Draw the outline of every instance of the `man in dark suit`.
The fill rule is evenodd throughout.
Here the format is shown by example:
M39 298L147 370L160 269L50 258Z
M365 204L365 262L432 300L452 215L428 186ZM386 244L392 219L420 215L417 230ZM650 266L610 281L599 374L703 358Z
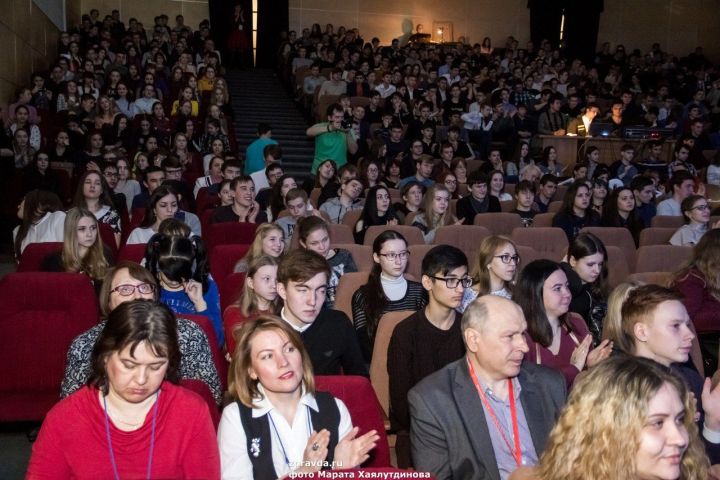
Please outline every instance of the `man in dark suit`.
M465 310L461 326L468 355L425 378L409 392L412 454L416 470L430 473L440 479L505 480L517 467L535 465L546 444L547 438L566 400L566 386L562 375L555 371L522 360L529 349L524 335L527 327L522 310L518 305L502 297L487 295L475 301Z
M587 105L584 115L571 119L568 123L566 134L573 134L579 136L589 136L592 123L599 113L599 105L595 103L591 103Z

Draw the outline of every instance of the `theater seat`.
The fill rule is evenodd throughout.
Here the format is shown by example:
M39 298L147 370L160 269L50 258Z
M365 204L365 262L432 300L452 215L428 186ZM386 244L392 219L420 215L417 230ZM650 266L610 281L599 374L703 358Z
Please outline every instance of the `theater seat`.
M219 375L223 391L227 390L227 382L228 364L224 357L223 351L218 345L218 339L213 326L209 318L205 315L191 314L177 314L178 318L183 318L191 321L199 325L207 337L215 366Z
M333 243L332 246L337 249L345 249L351 253L353 260L359 271L364 272L369 272L372 268L374 264L371 247L366 245L359 245L352 243L345 243L339 244Z
M533 227L552 227L553 219L556 213L549 212L547 213L540 213L536 215L533 219Z
M629 229L621 227L585 227L581 229L581 233L590 233L598 237L606 247L611 246L616 246L620 248L624 255L627 262L629 272L634 272L637 259L637 255L635 243Z
M235 265L246 255L250 245L242 244L227 244L225 245L218 245L213 248L210 254L210 271L219 288L221 288L227 277L234 272Z
M369 272L365 271L363 272L357 272L347 273L340 277L340 279L336 289L334 309L341 311L346 314L352 322L352 296L358 288L367 283Z
M410 254L406 271L409 276L408 278L419 282L422 276L422 261L428 251L435 247L437 245L426 245L411 245L409 248Z
M438 227L434 240L434 245L441 245L443 244L455 246L465 253L469 261L474 254L484 238L491 235L490 230L486 227L475 225L450 225Z
M371 430L376 430L380 437L375 448L370 453L370 458L361 466L366 467L387 467L391 466L390 457L390 451L385 431L381 408L376 395L369 380L363 376L315 376L316 390L328 392L345 403L349 411L353 425L359 427L358 435L362 435Z
M216 430L219 424L220 418L220 413L209 386L201 380L193 379L182 379L181 382L182 387L192 391L200 396L207 404L213 424Z
M555 227L542 227L524 228L520 227L513 230L511 237L515 244L530 247L537 251L541 258L547 258L557 262L562 260L568 252L568 242L567 237L562 229Z
M219 292L222 312L224 312L227 307L239 299L243 288L246 275L243 271L229 274L222 282L218 282Z
M373 352L370 368L370 378L374 389L386 418L389 417L390 398L388 373L387 366L387 353L392 333L397 325L402 321L416 312L408 309L403 311L389 312L384 314L379 320L374 341Z
M0 282L0 421L40 421L59 398L60 385L63 377L68 347L74 338L98 323L98 304L93 286L88 277L81 274L59 273L31 273L7 274Z
M505 235L510 236L514 228L519 228L523 227L521 218L517 213L501 212L490 212L488 213L480 213L475 216L473 224L485 227L494 234L499 235Z
M608 254L607 269L608 267L608 283L611 288L615 287L626 280L630 273L629 267L623 251L619 247L612 245L606 245L606 249Z
M204 240L208 251L212 251L212 248L218 245L235 244L251 244L254 239L257 224L241 222L224 222L220 223L211 224L208 230L204 236Z
M641 247L649 245L668 245L670 240L670 239L677 229L673 228L649 227L644 229L640 232L639 245Z
M668 216L658 215L653 217L651 221L651 227L664 228L672 228L676 229L681 227L683 225L684 221L683 222L684 216Z
M672 272L677 270L692 258L693 246L655 245L647 245L639 248L637 252L638 259L634 273L655 272Z
M28 244L22 253L17 268L17 272L39 272L43 261L48 255L62 250L63 242L43 242Z
M140 263L143 259L145 255L146 244L126 244L121 247L118 256L118 261L131 261L136 263Z

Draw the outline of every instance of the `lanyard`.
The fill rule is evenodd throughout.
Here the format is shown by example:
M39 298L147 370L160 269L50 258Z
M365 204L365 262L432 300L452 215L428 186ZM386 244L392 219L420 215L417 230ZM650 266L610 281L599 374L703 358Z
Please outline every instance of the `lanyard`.
M116 480L120 480L110 434L109 417L107 409L106 395L103 395L103 402L105 422L106 436L108 443L109 454L114 477ZM148 457L147 476L147 480L151 479L151 475L156 431L156 423L160 391L159 389L157 390L155 404L153 408L152 429L149 453Z
M290 462L279 432L271 415L269 411L267 415L273 430L278 440L283 455L283 459L287 467L290 468ZM309 408L306 404L307 418L306 417L307 422L308 438L312 435L313 429L311 422L311 417Z
M512 422L514 449L508 439L483 390L480 385L472 363L467 359L469 369L471 378L486 409L511 454L515 460L517 465L521 467L522 461L522 455L520 442L519 429L512 380L508 378L508 390Z

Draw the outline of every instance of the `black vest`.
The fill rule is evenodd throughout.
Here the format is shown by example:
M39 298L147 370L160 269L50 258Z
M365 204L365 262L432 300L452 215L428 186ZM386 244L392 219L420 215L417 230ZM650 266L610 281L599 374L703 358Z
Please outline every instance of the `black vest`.
M253 479L271 479L279 478L274 468L272 454L272 439L268 415L256 418L252 417L252 409L237 401L241 421L246 435L247 451L253 467ZM328 447L328 454L325 460L329 466L334 458L334 449L338 442L338 428L340 420L340 413L333 396L326 392L316 392L315 397L318 407L318 411L309 408L311 422L314 430L318 432L326 428L330 433L330 439Z

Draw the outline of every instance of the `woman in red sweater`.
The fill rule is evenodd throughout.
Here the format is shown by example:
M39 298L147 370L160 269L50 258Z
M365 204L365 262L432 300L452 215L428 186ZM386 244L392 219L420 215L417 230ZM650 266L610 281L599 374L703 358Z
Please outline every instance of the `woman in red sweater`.
M720 229L713 229L706 232L694 248L692 259L687 267L682 270L675 276L674 287L684 295L683 302L698 333L711 333L720 331Z
M279 313L280 303L276 288L277 260L269 255L263 255L251 261L240 297L235 303L227 307L223 313L223 320L228 356L232 357L236 344L234 336L234 332L239 325L262 314L269 315L275 315Z
M146 300L135 300L122 304L110 313L107 323L96 343L91 358L93 371L87 385L55 405L46 417L34 446L27 474L28 479L50 479L191 478L220 479L219 455L213 426L206 402L195 394L178 386L180 361L175 320L171 311L162 304Z
M526 336L529 348L526 360L553 368L564 374L569 388L578 374L586 366L591 367L608 357L612 349L612 343L607 339L591 351L592 338L584 321L579 315L567 312L572 299L566 274L558 263L548 260L537 260L528 264L521 273L512 297L522 308L528 325Z

